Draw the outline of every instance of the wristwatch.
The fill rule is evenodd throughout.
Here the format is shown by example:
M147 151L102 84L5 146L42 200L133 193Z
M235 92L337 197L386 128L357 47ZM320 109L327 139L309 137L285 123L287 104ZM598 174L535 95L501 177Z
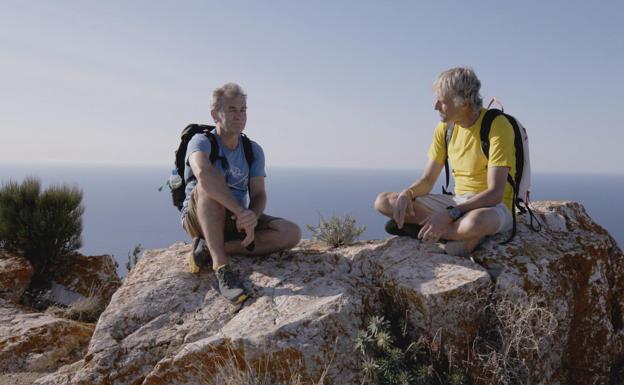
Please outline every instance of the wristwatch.
M462 216L462 212L455 206L450 206L446 207L446 209L448 214L449 214L453 221L455 221L461 217Z

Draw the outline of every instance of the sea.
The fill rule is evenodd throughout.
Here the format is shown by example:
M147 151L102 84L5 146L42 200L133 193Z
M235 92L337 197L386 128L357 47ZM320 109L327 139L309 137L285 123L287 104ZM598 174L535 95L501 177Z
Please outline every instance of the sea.
M119 275L126 276L125 265L129 255L138 244L143 250L164 248L178 241L191 242L187 234L181 229L179 212L172 204L168 190L159 191L172 169L164 166L49 163L45 164L0 164L0 182L20 181L29 176L39 177L43 186L63 184L78 186L83 192L83 246L80 251L86 255L111 254L119 264ZM266 188L268 196L267 213L292 220L302 228L304 238L310 238L311 234L306 225L318 225L320 217L327 219L334 215L342 216L348 214L357 221L357 225L367 227L360 239L378 239L386 237L383 227L386 220L373 209L373 202L380 191L397 191L409 185L420 176L421 170L286 168L267 168ZM595 221L607 229L622 248L624 244L624 208L618 202L624 195L624 177L619 175L601 175L534 173L532 177L531 200L571 200L581 203ZM440 191L442 177L433 192Z

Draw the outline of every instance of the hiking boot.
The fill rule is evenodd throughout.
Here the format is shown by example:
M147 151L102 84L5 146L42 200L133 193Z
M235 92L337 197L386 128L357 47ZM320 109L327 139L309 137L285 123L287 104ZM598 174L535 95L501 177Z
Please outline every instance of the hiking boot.
M385 223L385 231L391 235L404 236L409 236L413 238L417 238L422 226L417 224L412 224L404 223L403 228L399 229L397 223L392 219L391 219Z
M201 269L208 267L209 269L212 265L212 260L205 240L198 237L193 239L191 251L189 254L189 271L192 273L199 273Z
M218 280L219 290L224 297L234 304L242 303L248 297L245 293L242 283L238 275L229 264L220 266L216 269L215 274Z

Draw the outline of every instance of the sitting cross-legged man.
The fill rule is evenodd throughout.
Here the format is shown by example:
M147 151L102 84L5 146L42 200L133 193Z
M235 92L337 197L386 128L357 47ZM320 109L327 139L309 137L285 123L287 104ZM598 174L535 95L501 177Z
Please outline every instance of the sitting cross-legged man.
M190 272L199 272L199 268L211 263L217 277L221 294L233 303L242 303L248 296L237 272L229 261L228 254L262 255L294 247L300 241L301 231L295 223L264 214L267 198L265 187L265 159L262 147L242 134L247 122L247 96L237 84L229 83L213 91L211 103L211 114L217 126L210 134L195 134L187 145L185 174L186 196L182 210L182 224L187 233L194 238L192 252L189 259ZM253 162L249 164L247 151L251 151ZM210 154L216 146L218 155ZM211 140L217 142L215 147Z
M513 187L508 183L508 175L515 179L516 167L515 136L513 127L504 116L498 116L492 121L489 136L489 152L486 157L481 147L480 130L486 111L482 106L482 99L479 93L481 83L472 69L464 67L447 70L440 74L434 85L436 96L435 109L440 113L441 121L434 130L433 141L428 152L429 160L420 179L401 192L384 192L379 194L375 202L375 208L384 215L393 218L386 223L386 231L395 235L407 235L425 240L436 242L441 239L449 241L444 246L447 254L465 256L471 253L484 237L513 229ZM451 163L455 180L455 194L431 194L432 189L447 159Z

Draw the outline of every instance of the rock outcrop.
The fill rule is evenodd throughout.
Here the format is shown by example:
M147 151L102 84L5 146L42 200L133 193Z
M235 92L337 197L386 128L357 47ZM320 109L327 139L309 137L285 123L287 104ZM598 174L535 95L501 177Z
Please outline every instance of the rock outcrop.
M609 234L590 219L581 205L569 202L536 202L535 210L545 228L541 233L532 233L525 224L519 224L518 235L512 242L501 246L502 236L487 240L473 255L475 261L443 255L435 245L402 238L364 242L348 247L329 249L305 242L294 250L261 258L233 258L254 296L241 306L230 305L215 291L216 281L211 271L193 275L187 272L186 258L191 246L179 243L162 250L147 251L112 299L99 321L84 359L35 382L39 385L199 384L211 379L224 360L235 358L238 366L250 365L277 378L300 372L304 379L318 379L324 372L327 384L359 384L358 357L354 350L354 338L371 314L402 314L410 335L436 338L456 363L467 359L468 374L476 381L496 383L494 369L475 358L484 328L494 325L504 331L524 319L519 311L540 309L539 318L527 317L528 348L523 339L516 345L514 360L532 384L601 384L616 383L624 357L623 315L624 311L624 255ZM508 305L513 308L506 319L496 312ZM494 318L486 309L496 309ZM534 325L545 326L533 333Z
M51 277L50 299L56 303L68 306L79 300L90 297L96 297L104 304L108 303L113 294L121 285L121 280L117 273L115 262L112 257L108 255L92 256L86 256L76 253L69 256L60 264L53 269L53 274Z
M0 298L6 299L16 303L18 303L21 296L30 284L34 272L33 268L26 258L19 256L12 255L4 253L0 253Z
M534 207L545 227L542 232L532 234L524 232L512 242L503 246L492 242L485 248L474 253L474 259L489 271L495 283L494 293L509 296L518 302L536 304L548 310L556 321L556 326L548 344L539 347L539 351L525 357L527 369L532 373L533 383L552 384L605 384L623 374L622 369L624 362L624 334L623 325L624 303L624 257L621 250L605 229L593 222L581 205L573 202L535 202ZM623 378L613 384L624 383Z
M76 361L84 355L94 329L94 324L86 324L54 317L4 300L0 300L0 371L4 372L31 371L49 371Z
M31 265L24 257L1 254L0 259L0 371L9 373L27 371L49 371L74 362L83 357L96 325L72 321L20 305L20 299L31 283L34 271ZM114 262L110 256L87 257L74 253L65 264L55 267L50 290L45 296L45 300L64 305L72 305L81 299L83 307L76 310L85 311L93 311L85 307L91 300L103 309L121 283L116 271ZM62 309L57 309L57 313L63 313Z

